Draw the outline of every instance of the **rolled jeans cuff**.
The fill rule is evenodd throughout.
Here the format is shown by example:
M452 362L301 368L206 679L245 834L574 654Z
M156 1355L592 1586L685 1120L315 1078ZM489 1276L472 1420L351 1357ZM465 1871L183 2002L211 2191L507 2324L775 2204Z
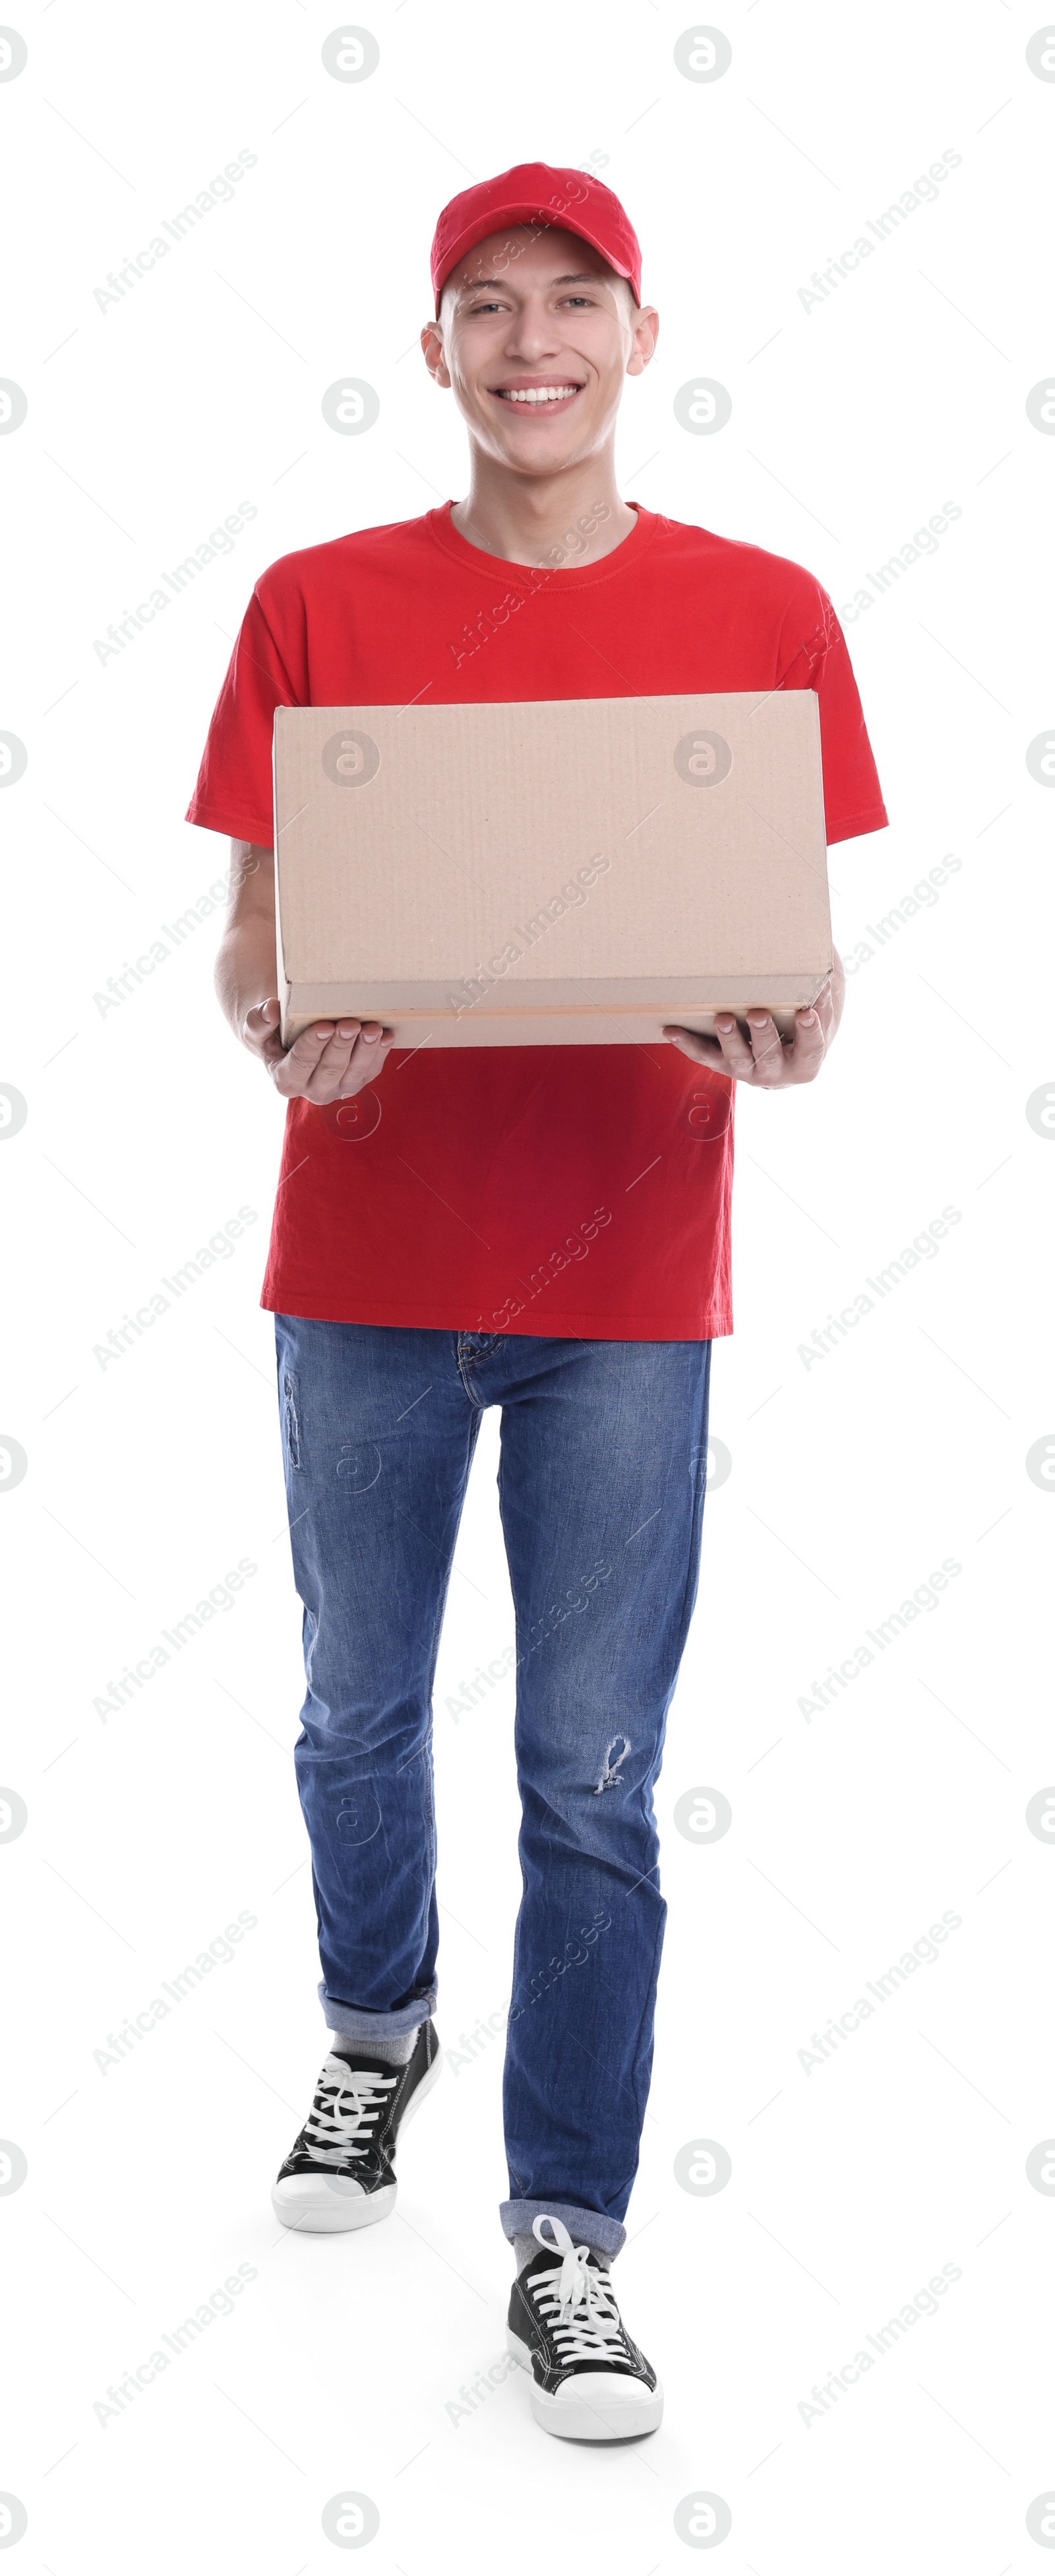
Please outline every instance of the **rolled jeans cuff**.
M438 1989L434 1984L430 1992L391 2012L372 2011L354 2007L329 1996L324 1981L318 1984L318 1992L328 2029L343 2037L352 2039L365 2045L371 2041L395 2039L415 2030L434 2015Z
M568 2229L574 2243L584 2243L614 2260L626 2242L626 2230L622 2223L603 2214L573 2205L544 2200L513 2200L500 2203L500 2219L504 2234L511 2243L518 2236L531 2236L535 2217L549 2216L561 2220Z

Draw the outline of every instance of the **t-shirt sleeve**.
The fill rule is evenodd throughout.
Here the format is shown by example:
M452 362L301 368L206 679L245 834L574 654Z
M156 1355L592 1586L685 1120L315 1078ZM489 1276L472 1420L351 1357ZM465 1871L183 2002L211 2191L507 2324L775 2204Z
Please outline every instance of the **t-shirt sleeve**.
M781 641L781 687L812 687L818 695L827 844L875 831L889 824L846 641L828 593L816 585L816 614L811 633L802 634L804 619L788 620Z
M259 597L255 590L245 614L210 725L195 789L185 819L208 829L269 847L273 837L272 746L274 707L302 703L291 681Z

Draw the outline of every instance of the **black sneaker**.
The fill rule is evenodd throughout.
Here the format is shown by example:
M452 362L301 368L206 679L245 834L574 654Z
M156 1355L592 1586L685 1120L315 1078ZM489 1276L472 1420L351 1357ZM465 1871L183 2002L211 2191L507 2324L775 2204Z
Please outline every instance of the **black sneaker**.
M398 2132L438 2080L443 2055L431 2020L420 2025L413 2054L404 2067L382 2063L365 2051L349 2058L332 2054L326 2058L316 2089L312 2110L279 2172L272 2193L273 2208L284 2226L303 2232L345 2231L369 2225L391 2214L397 2198L394 2158Z
M656 2430L662 2418L663 2396L655 2373L622 2324L606 2258L584 2245L574 2246L564 2222L548 2214L533 2221L541 2252L520 2271L511 2294L506 2343L513 2358L532 2373L532 2410L536 2421L550 2433L567 2438L601 2442L625 2440ZM539 2233L544 2224L553 2231L548 2240Z

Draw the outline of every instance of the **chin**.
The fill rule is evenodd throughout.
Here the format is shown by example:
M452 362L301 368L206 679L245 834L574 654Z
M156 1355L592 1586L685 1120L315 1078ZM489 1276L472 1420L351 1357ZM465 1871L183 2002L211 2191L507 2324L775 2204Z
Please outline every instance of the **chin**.
M600 442L589 435L583 436L583 424L577 423L575 437L555 436L552 430L526 435L509 436L497 451L505 461L527 470L545 471L575 463L592 454Z

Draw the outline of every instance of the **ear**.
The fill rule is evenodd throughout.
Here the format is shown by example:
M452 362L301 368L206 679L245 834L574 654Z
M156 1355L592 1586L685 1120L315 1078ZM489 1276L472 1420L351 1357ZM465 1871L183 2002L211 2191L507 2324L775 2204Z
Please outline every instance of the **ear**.
M446 365L442 329L438 320L423 326L420 335L420 343L427 368L435 383L445 389L450 389L452 380Z
M637 376L642 373L654 354L659 330L659 317L656 308L644 305L638 313L633 335L632 351L627 364L627 375Z

